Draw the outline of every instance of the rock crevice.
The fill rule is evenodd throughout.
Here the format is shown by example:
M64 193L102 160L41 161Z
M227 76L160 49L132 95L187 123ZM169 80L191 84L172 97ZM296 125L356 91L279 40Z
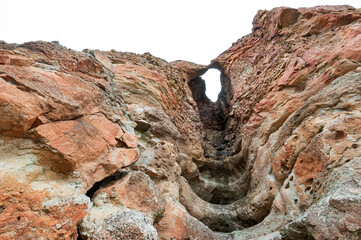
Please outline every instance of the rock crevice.
M259 11L254 19L252 33L240 39L207 66L181 61L167 62L148 53L142 54L94 50L74 51L57 44L38 41L21 44L10 44L0 41L0 189L0 239L7 239L208 239L356 239L360 239L361 185L360 173L361 141L361 90L360 86L361 46L361 11L349 6L320 6L313 8L277 8L270 11ZM211 67L221 71L222 90L216 103L211 101L205 96L205 86L202 76Z

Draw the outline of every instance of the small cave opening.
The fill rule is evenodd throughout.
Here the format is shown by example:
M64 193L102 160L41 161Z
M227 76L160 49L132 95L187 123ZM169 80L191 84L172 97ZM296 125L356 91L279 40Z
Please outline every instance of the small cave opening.
M221 102L222 88L222 82L221 78L222 74L219 70L215 69L209 69L203 75L191 80L189 83L189 86L192 92L193 99L197 104L199 115L205 129L210 129L222 131L225 125L225 114L223 110Z
M215 102L218 100L218 96L221 91L222 87L221 84L221 72L217 69L210 69L200 77L205 81L205 93L208 98L213 102Z
M129 172L125 171L118 170L118 171L99 181L94 183L92 187L89 189L87 191L85 195L92 199L97 191L102 187L105 187L106 185L124 177L124 176Z

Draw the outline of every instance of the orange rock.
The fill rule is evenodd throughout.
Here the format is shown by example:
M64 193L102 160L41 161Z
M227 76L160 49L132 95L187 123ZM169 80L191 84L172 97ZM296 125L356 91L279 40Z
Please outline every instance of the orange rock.
M38 98L32 94L21 90L15 86L15 82L11 76L2 73L0 76L0 109L2 116L0 120L0 131L2 134L9 135L22 136L26 131L30 129L32 125L38 116L44 112L42 105Z
M124 133L124 135L122 135L121 139L127 146L131 148L135 148L137 145L138 141L138 137L136 135L128 133Z
M2 190L0 194L0 239L38 239L45 236L49 238L56 238L63 237L67 239L75 239L78 235L76 226L85 216L89 202L85 196L62 196L58 199L47 200L48 191L37 191L23 186L19 183L13 177L8 175L5 181L2 179L0 186Z
M360 205L360 181L361 131L360 70L358 66L361 59L360 36L361 11L348 6L321 6L313 8L292 9L284 7L259 11L254 19L252 33L240 39L207 66L181 61L169 63L148 53L140 54L88 50L77 52L53 43L32 42L19 45L0 42L0 176L0 238L21 239L55 238L76 239L78 230L85 239L304 239L354 239L361 228L359 219ZM222 89L218 102L210 102L205 95L205 85L200 75L209 68L218 68L221 72ZM124 166L129 175L122 176Z
M65 160L63 168L69 171L78 171L83 174L83 178L87 181L90 187L95 182L100 180L124 166L127 166L137 160L137 149L110 148L110 146L116 146L118 139L122 132L119 126L111 122L101 114L96 114L80 118L78 120L55 122L38 126L35 130L38 135L51 147L63 155Z
M301 153L296 162L294 168L295 174L300 183L302 183L307 186L310 186L315 178L317 178L318 174L322 171L326 156L322 152L322 140L316 140L309 145L307 149L305 149L305 153Z
M147 175L141 172L125 172L126 175L118 180L105 185L106 186L100 188L94 195L99 195L105 193L110 197L110 201L115 205L123 205L128 208L139 211L143 213L150 218L156 223L163 217L165 209L165 201L158 188Z

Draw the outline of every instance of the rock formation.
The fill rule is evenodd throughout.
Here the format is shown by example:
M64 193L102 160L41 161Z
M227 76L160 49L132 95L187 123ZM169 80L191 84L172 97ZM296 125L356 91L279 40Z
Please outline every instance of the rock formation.
M240 39L207 66L199 65L184 61L166 62L147 53L141 55L113 51L85 50L79 53L54 43L34 42L19 44L0 43L0 220L0 239L270 239L361 239L361 11L349 6L321 6L313 8L277 8L270 11L259 11L254 19L252 33ZM213 103L205 96L205 84L201 77L210 67L221 70L222 91L217 102Z

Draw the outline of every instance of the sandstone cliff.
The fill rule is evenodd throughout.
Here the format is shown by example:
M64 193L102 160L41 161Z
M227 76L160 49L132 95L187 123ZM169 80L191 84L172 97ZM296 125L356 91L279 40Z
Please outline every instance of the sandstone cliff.
M361 11L348 6L322 6L305 9L276 8L271 11L259 11L254 20L252 33L240 39L207 66L199 65L184 61L166 62L147 53L142 55L112 51L86 50L77 52L53 43L31 42L19 45L0 42L0 239L298 239L361 239ZM210 67L221 70L222 90L216 103L211 102L205 95L205 84L201 77Z

